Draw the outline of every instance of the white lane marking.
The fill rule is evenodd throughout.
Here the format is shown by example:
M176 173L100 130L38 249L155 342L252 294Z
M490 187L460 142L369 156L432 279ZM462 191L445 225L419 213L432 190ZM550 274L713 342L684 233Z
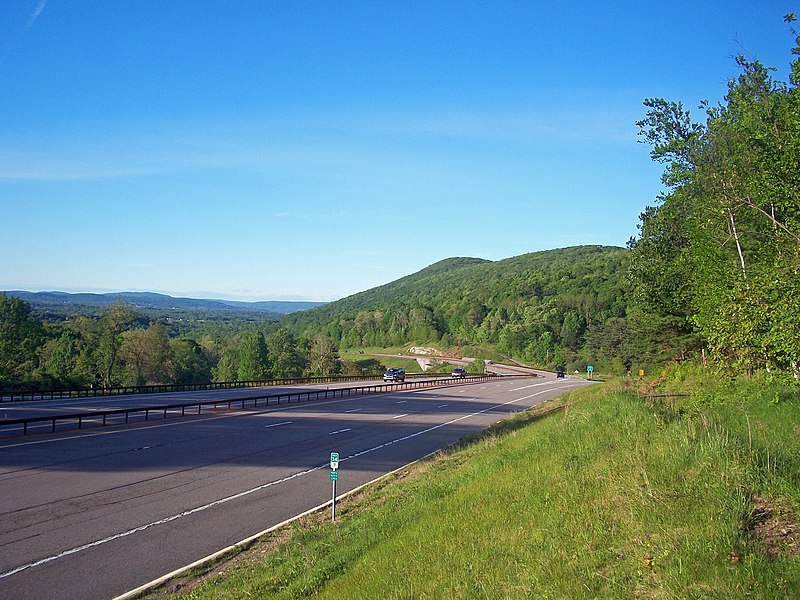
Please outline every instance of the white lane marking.
M399 400L401 401L397 401L396 404L402 404L407 402L407 400Z
M440 405L436 408L443 408L448 406L448 404L443 404L441 405Z
M331 432L327 435L336 435L342 433L347 432L351 430L351 428L344 428L346 429L342 429Z
M99 546L118 539L126 537L153 527L171 522L176 520L240 498L273 486L329 466L329 462L293 474L278 480L267 483L211 502L125 531L88 543L13 569L0 574L0 580L25 570L63 558L90 548Z
M543 382L516 388L512 388L514 389L508 390L511 392L523 390L544 385L548 385L554 383L554 381L550 380L548 381Z
M361 408L355 408L357 409L352 409L344 411L346 413L351 413L358 412L364 410Z
M0 580L25 570L51 562L112 541L126 537L153 527L171 522L184 517L189 516L246 496L251 494L311 473L318 470L329 468L330 463L326 462L321 465L316 466L226 497L141 526L88 543L13 569L0 574ZM387 447L437 430L460 421L548 392L550 390L543 390L532 394L486 408L416 432L350 455L339 460L342 462L362 456Z
M308 515L317 512L330 505L333 501L329 500L321 504L286 520L223 549L217 551L188 565L179 568L173 571L114 598L113 600L129 600L138 596L142 593L189 570L202 565L239 547L246 545L268 533L275 531ZM337 500L346 498L379 481L387 478L435 454L434 451L420 458L379 476L336 497Z
M538 392L493 406L485 408L479 411L458 417L451 420L419 431L353 454L340 459L340 463L378 450L379 450L397 443L401 442L432 432L441 428L495 409L499 408L546 393L551 390L543 390Z
M274 424L266 425L265 428L269 428L281 426L293 423L290 421L286 421L284 422L276 423Z
M398 419L403 417L408 416L408 413L400 415L394 416L393 415L392 419Z

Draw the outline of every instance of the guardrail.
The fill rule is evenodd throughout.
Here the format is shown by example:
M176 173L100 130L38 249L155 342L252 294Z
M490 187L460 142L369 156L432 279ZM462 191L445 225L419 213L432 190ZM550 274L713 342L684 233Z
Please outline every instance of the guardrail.
M149 421L152 415L166 419L170 416L195 416L203 414L204 408L213 411L224 410L229 411L263 407L285 403L327 399L346 396L371 394L428 387L442 387L470 382L479 382L497 378L493 375L479 375L462 378L439 378L432 380L377 384L352 387L321 390L287 392L276 394L251 396L244 398L209 400L158 406L128 408L79 413L69 413L0 421L0 437L25 436L34 433L52 433L91 426L99 427Z
M125 395L169 393L176 392L247 388L248 387L271 387L271 386L342 382L381 378L381 373L359 375L293 378L188 384L163 384L136 386L54 389L38 390L0 390L0 402L12 402L46 400ZM448 373L434 374L428 374L424 373L414 374L407 373L406 377L447 377Z

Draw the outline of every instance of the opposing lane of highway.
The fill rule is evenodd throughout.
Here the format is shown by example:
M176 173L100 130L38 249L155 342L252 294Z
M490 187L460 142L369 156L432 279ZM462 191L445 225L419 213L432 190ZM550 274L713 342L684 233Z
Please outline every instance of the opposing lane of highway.
M144 394L81 397L18 401L0 404L0 420L30 418L49 415L111 410L123 408L158 406L187 402L214 400L225 401L238 398L249 398L254 396L284 394L290 392L294 393L298 392L353 387L359 384L352 382L337 382L318 384L304 384L289 386L248 387L244 388ZM381 384L380 380L364 381L362 385Z
M451 387L355 397L215 415L11 441L0 444L0 548L0 597L31 598L109 598L329 500L330 491L326 459L332 450L341 453L339 492L344 492L429 453L516 410L524 409L584 382L576 379L558 380L548 379L513 379Z

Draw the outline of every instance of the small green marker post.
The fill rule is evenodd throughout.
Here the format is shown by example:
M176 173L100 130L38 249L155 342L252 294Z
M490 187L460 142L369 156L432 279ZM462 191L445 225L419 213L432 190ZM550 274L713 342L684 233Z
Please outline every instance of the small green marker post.
M335 521L336 501L336 490L338 478L338 472L339 454L333 451L330 456L330 465L331 469L330 474L330 479L332 482L332 521Z

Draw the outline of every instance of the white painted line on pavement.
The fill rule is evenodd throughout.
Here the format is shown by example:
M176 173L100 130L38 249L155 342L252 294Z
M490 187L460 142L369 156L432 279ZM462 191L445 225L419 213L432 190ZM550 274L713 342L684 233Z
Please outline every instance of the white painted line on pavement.
M211 554L188 565L179 568L154 580L116 597L112 600L127 600L137 597L142 593L186 572L216 559L240 547L245 546L265 535L281 528L308 515L327 508L333 502L331 500L310 509L236 543ZM406 464L346 492L336 497L338 501L358 492L364 488L390 476L419 462L433 455L435 451L416 460Z
M0 574L0 579L2 579L33 567L52 562L61 558L126 537L153 527L171 522L251 494L329 466L329 462L288 476L211 502L125 531L85 544L16 568Z
M511 392L516 391L532 388L544 385L549 385L555 382L551 380L539 383L529 385L517 388L514 388L510 390Z
M328 468L330 463L326 462L322 464L255 487L161 519L69 549L64 551L15 568L0 574L0 580L25 570L55 561L62 558L144 531L153 527L165 524L212 508L311 473L315 471ZM341 459L341 463L387 447L434 431L460 421L548 392L550 390L545 390L486 408L416 432L355 453ZM399 418L406 415L401 415L393 418Z
M282 422L268 425L264 426L265 428L269 428L281 426L293 423L290 421L284 421L286 422Z

